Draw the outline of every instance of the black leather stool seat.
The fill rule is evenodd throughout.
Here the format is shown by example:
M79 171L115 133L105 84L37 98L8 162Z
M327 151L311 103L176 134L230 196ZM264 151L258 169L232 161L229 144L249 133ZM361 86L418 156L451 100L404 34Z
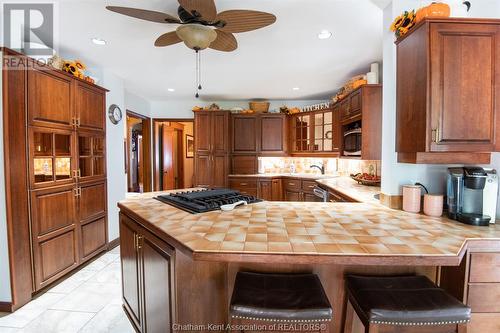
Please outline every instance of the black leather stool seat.
M234 318L257 320L293 322L309 322L328 321L332 319L332 308L319 280L315 274L267 274L244 272L238 272L236 278L230 306L230 314Z
M465 323L469 321L471 316L471 309L463 304L430 281L427 277L421 276L381 277L347 276L346 280L350 301L362 321L377 324L400 325L440 325Z

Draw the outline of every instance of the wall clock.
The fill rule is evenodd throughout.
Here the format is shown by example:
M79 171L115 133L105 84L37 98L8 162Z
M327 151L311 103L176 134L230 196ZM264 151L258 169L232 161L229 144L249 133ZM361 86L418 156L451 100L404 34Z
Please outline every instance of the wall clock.
M122 117L123 117L122 112L118 105L114 104L110 105L110 106L108 110L108 116L111 122L116 125L117 124L121 121Z

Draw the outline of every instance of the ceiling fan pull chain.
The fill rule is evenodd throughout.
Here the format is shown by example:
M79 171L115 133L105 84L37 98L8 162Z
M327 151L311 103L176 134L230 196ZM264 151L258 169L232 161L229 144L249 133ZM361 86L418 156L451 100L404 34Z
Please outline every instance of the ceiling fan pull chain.
M202 72L201 65L201 53L199 53L198 56L198 64L199 72L198 76L199 74L198 83L198 90L201 90L202 88L201 82L202 78L202 74L201 70Z
M195 50L196 54L196 92L195 97L198 98L199 98L199 64L199 51L197 50Z

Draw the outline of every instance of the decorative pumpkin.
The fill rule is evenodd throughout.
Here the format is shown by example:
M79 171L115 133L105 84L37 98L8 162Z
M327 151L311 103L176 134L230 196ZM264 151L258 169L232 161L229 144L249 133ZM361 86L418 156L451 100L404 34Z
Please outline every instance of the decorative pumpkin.
M428 6L428 10L427 12L428 16L437 17L449 17L450 15L450 7L449 5L445 3L433 2Z
M451 13L451 11L449 5L445 3L435 2L434 2L427 6L423 7L418 10L416 14L416 23L421 22L424 18L429 17L449 17Z
M406 11L401 15L396 18L393 22L390 28L391 31L395 32L396 37L398 38L405 35L416 23L416 15L415 10L411 10L413 11Z

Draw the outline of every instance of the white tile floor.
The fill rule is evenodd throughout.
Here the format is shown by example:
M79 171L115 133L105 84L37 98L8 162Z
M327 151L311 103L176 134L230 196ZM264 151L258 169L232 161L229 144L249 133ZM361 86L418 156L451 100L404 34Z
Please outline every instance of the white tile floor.
M0 333L22 332L27 333L71 333L75 332L96 333L134 333L133 329L121 306L121 279L119 253L119 247L104 254L82 269L50 289L12 314L0 313Z

